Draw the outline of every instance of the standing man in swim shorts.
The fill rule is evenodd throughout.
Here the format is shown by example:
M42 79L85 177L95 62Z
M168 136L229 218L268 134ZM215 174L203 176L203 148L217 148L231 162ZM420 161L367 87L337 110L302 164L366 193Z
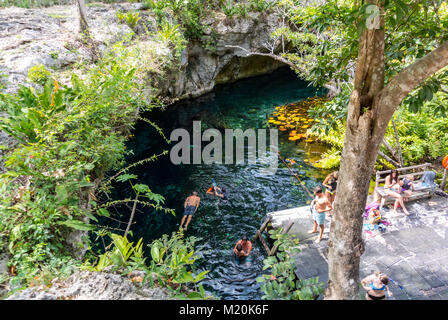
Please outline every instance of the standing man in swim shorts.
M313 230L307 232L311 234L317 232L318 225L320 229L318 238L315 241L315 243L319 243L321 241L324 230L325 213L330 211L333 209L331 204L327 197L323 193L321 187L317 186L314 190L315 199L311 203L310 208L313 215L313 220L314 226Z
M197 193L198 192L194 191L191 196L187 197L184 204L185 211L184 209L184 214L181 221L180 228L182 228L182 226L188 215L188 218L185 225L185 229L186 231L193 215L197 210L198 207L200 203L200 198Z

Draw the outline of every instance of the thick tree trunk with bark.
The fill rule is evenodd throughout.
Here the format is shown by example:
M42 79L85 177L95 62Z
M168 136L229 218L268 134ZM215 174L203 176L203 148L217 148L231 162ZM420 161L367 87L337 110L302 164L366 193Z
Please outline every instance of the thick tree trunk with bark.
M359 299L359 268L360 258L364 251L364 246L362 235L363 214L368 192L369 184L378 152L389 122L404 97L408 94L420 83L448 64L448 42L444 43L440 47L403 70L389 81L388 85L384 88L384 11L380 7L380 29L364 31L359 40L359 49L353 91L350 98L347 120L344 147L341 160L341 164L328 246L329 276L328 287L325 293L325 299ZM370 4L375 1L369 0Z

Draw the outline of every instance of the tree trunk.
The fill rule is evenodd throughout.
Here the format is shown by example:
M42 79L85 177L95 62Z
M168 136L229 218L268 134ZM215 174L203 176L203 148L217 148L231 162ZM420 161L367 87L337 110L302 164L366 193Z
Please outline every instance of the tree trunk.
M80 31L83 35L84 34L88 35L89 31L88 29L87 16L87 11L85 3L85 0L77 0L78 11L79 13Z
M342 153L340 170L330 234L328 245L329 276L328 287L325 293L325 299L359 299L359 266L360 258L364 251L364 245L362 237L363 213L368 192L370 178L383 136L372 135L376 115L375 108L378 94L384 87L384 12L380 13L379 29L369 29L363 32L359 39L359 46L354 83L354 88L349 101L344 148Z
M359 47L354 84L354 88L349 101L344 148L342 153L340 170L328 247L329 280L327 289L325 293L325 299L359 299L359 266L360 258L364 251L364 245L362 237L363 214L368 193L369 184L380 145L383 140L389 121L405 96L424 80L448 64L448 41L443 43L440 47L401 71L384 87L384 9L380 8L380 29L364 31L359 40ZM376 4L381 6L381 1Z

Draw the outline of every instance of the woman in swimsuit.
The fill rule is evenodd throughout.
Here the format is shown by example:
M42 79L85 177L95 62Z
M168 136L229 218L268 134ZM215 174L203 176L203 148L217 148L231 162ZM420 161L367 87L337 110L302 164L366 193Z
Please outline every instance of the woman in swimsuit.
M392 294L387 286L389 282L388 276L379 272L375 272L375 273L361 280L361 284L366 291L366 300L386 300L385 290L387 290L388 295L392 297Z
M335 198L338 176L338 171L335 171L327 176L323 182L322 184L326 187L326 190L325 194L332 205L333 203Z
M396 199L395 203L394 204L394 209L395 213L399 213L397 211L398 205L401 205L405 214L410 215L404 204L403 198L400 193L401 191L401 187L399 183L399 179L398 172L397 170L392 170L390 174L386 177L384 187L384 192L389 195Z
M332 210L332 206L330 202L327 197L323 193L321 187L317 186L314 190L315 199L311 202L310 208L313 215L313 220L314 226L313 230L307 232L310 233L316 233L319 224L320 230L319 235L315 242L318 243L321 241L324 229L325 212Z

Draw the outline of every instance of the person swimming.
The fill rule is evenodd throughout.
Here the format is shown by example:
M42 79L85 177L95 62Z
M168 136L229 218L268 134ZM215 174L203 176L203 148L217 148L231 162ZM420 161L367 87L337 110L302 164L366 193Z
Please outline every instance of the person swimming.
M185 200L184 205L185 211L184 209L184 214L181 221L180 228L181 229L186 219L187 219L185 226L186 231L193 215L197 210L198 207L200 203L200 197L199 197L197 192L195 191Z
M238 244L236 247L236 251L238 252L234 253L239 257L243 255L244 253L242 251L243 249L241 244Z
M217 196L221 198L225 201L228 200L228 192L226 188L226 187L223 186L220 190L218 187L219 191L219 192Z
M208 189L206 193L220 198L225 201L228 200L228 192L226 188L226 187L223 186L222 188L218 187L215 182L213 182L211 187Z
M246 235L244 235L241 240L238 241L235 246L233 251L235 255L241 259L242 258L248 257L252 249L252 245L251 241L249 241Z

